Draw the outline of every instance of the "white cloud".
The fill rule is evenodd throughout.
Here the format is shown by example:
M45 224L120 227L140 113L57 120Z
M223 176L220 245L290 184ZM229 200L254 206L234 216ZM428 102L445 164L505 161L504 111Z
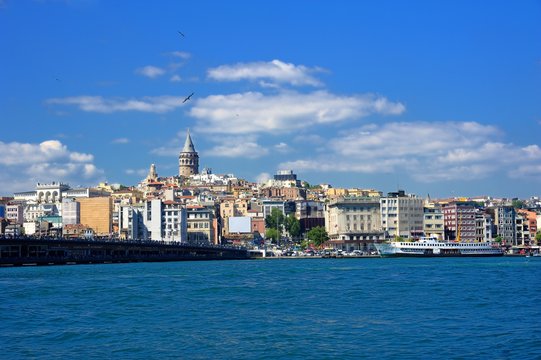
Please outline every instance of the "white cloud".
M316 86L321 86L320 81L310 75L311 73L324 71L319 68L309 68L305 66L286 63L279 60L273 60L269 62L238 63L234 65L224 65L208 70L208 77L212 79L220 81L259 80L264 82L277 83L284 83L299 86L305 85Z
M4 155L0 157L0 165L25 165L40 162L44 163L58 159L66 159L75 162L89 162L93 161L93 155L74 152L70 152L67 148L68 147L57 140L48 140L39 144L19 143L18 142L6 143L0 141L0 153Z
M33 190L37 182L59 181L78 184L85 183L94 183L102 179L104 172L93 164L94 155L72 151L58 140L48 140L38 144L13 142L9 143L0 142L0 151L3 155L0 159L0 184L0 194L22 191Z
M74 152L73 152L69 154L69 158L71 161L79 163L84 162L91 162L94 160L94 156L90 154L86 154Z
M513 144L496 141L504 135L495 127L472 122L441 122L437 123L419 122L410 123L394 123L366 126L329 141L326 156L295 160L283 163L280 167L306 171L351 172L374 174L384 174L396 172L409 175L420 182L429 182L451 180L469 180L487 178L491 176L503 176L514 177L528 173L541 175L537 168L541 163L541 149L536 145L521 147ZM523 166L528 163L528 167Z
M197 129L202 132L209 132L231 134L241 134L265 132L286 132L291 130L305 128L319 124L330 124L364 117L374 113L389 115L402 114L405 110L404 104L392 102L385 98L371 94L348 96L338 96L325 91L317 91L306 94L295 92L284 92L274 95L265 96L264 94L257 92L240 93L228 95L215 95L198 99L195 106L191 108L190 115L198 119Z
M163 113L172 111L178 107L183 106L182 97L167 96L151 97L144 97L140 99L105 99L100 96L80 96L76 97L54 98L46 100L46 104L57 105L73 105L78 106L82 111L92 112L109 113L127 111L136 111L156 113Z
M147 169L126 169L125 172L128 175L136 175L142 177L146 177L146 174L147 176L149 170Z
M182 148L182 147L179 143L178 145L170 144L171 145L162 146L151 150L150 153L153 154L161 156L174 156L179 154Z
M113 140L112 143L115 144L126 144L130 142L128 138L124 138L124 137L122 138L118 138Z
M287 153L291 151L291 147L287 144L283 142L280 142L273 147L275 151L277 151L284 154L285 153Z
M259 158L268 154L270 150L258 144L256 138L248 136L249 137L227 137L216 139L215 140L221 143L208 150L204 151L204 155L209 156L236 158L247 158L252 159Z
M259 184L266 183L270 178L271 180L271 176L269 173L265 172L263 172L256 176L255 181L255 182Z
M141 68L136 69L136 73L149 78L153 79L165 74L165 70L161 68L154 66L149 65Z
M171 56L185 60L189 59L191 56L191 54L187 52L179 51L174 51L169 53L167 53Z
M170 79L171 82L178 82L182 81L181 77L180 76L175 74L176 75L173 75Z
M183 147L186 137L186 131L180 131L176 133L176 136L165 144L157 148L152 149L149 153L160 156L178 156ZM194 135L192 131L191 135L193 140Z

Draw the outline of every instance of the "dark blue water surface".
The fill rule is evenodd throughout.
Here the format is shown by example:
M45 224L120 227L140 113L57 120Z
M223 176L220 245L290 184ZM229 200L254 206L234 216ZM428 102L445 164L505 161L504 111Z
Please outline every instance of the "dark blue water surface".
M39 358L157 358L298 359L420 358L435 359L541 359L541 258L505 257L477 259L452 258L436 259L306 259L154 263L0 268L0 355L2 359Z

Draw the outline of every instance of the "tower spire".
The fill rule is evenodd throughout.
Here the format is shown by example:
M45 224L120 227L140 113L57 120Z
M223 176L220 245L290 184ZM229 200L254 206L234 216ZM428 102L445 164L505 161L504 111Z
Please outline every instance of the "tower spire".
M189 128L187 131L187 134L184 146L182 150L182 152L187 152L185 153L191 152L195 152L195 148L194 146L191 138Z

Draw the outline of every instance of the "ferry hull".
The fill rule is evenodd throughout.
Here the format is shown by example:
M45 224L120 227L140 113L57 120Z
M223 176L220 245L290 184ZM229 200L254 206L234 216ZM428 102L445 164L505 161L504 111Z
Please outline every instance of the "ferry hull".
M503 253L489 254L418 254L398 253L392 253L388 254L380 254L381 257L402 257L406 258L413 257L419 258L426 257L436 258L443 257L496 257L503 256Z

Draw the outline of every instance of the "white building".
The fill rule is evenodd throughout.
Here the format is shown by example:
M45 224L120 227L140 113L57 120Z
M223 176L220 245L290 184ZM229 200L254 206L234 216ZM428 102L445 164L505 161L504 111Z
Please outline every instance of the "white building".
M385 240L384 232L381 227L380 203L378 198L345 197L341 197L333 200L326 204L325 211L325 227L330 239L329 243L335 248L349 251L354 250L370 251L373 247L373 243Z
M476 231L476 237L475 242L486 242L493 241L493 231L492 231L494 224L493 220L491 215L486 213L478 213L475 215Z
M187 211L185 206L181 203L170 201L165 201L162 206L163 228L164 240L172 242L186 242L188 238L187 231Z
M62 221L63 225L74 224L80 224L80 203L71 199L63 199L62 204Z
M232 174L226 174L220 175L212 173L212 169L208 168L204 168L201 173L197 173L190 176L190 185L227 185L238 182L238 179Z
M158 241L177 242L186 242L188 238L187 233L187 218L186 207L181 203L169 201L163 201L160 199L152 199L140 204L132 205L121 205L119 217L119 232L128 239L141 239Z
M24 220L24 205L20 203L16 203L18 204L10 204L6 205L6 219L12 222L19 224L23 224Z
M120 205L119 210L119 232L122 239L134 240L137 239L148 239L148 235L144 220L145 207L143 203L139 204L130 204Z
M423 234L424 212L423 199L419 198L414 195L406 194L402 189L397 192L388 193L388 196L380 198L381 212L381 228L386 232L388 237L418 238Z

